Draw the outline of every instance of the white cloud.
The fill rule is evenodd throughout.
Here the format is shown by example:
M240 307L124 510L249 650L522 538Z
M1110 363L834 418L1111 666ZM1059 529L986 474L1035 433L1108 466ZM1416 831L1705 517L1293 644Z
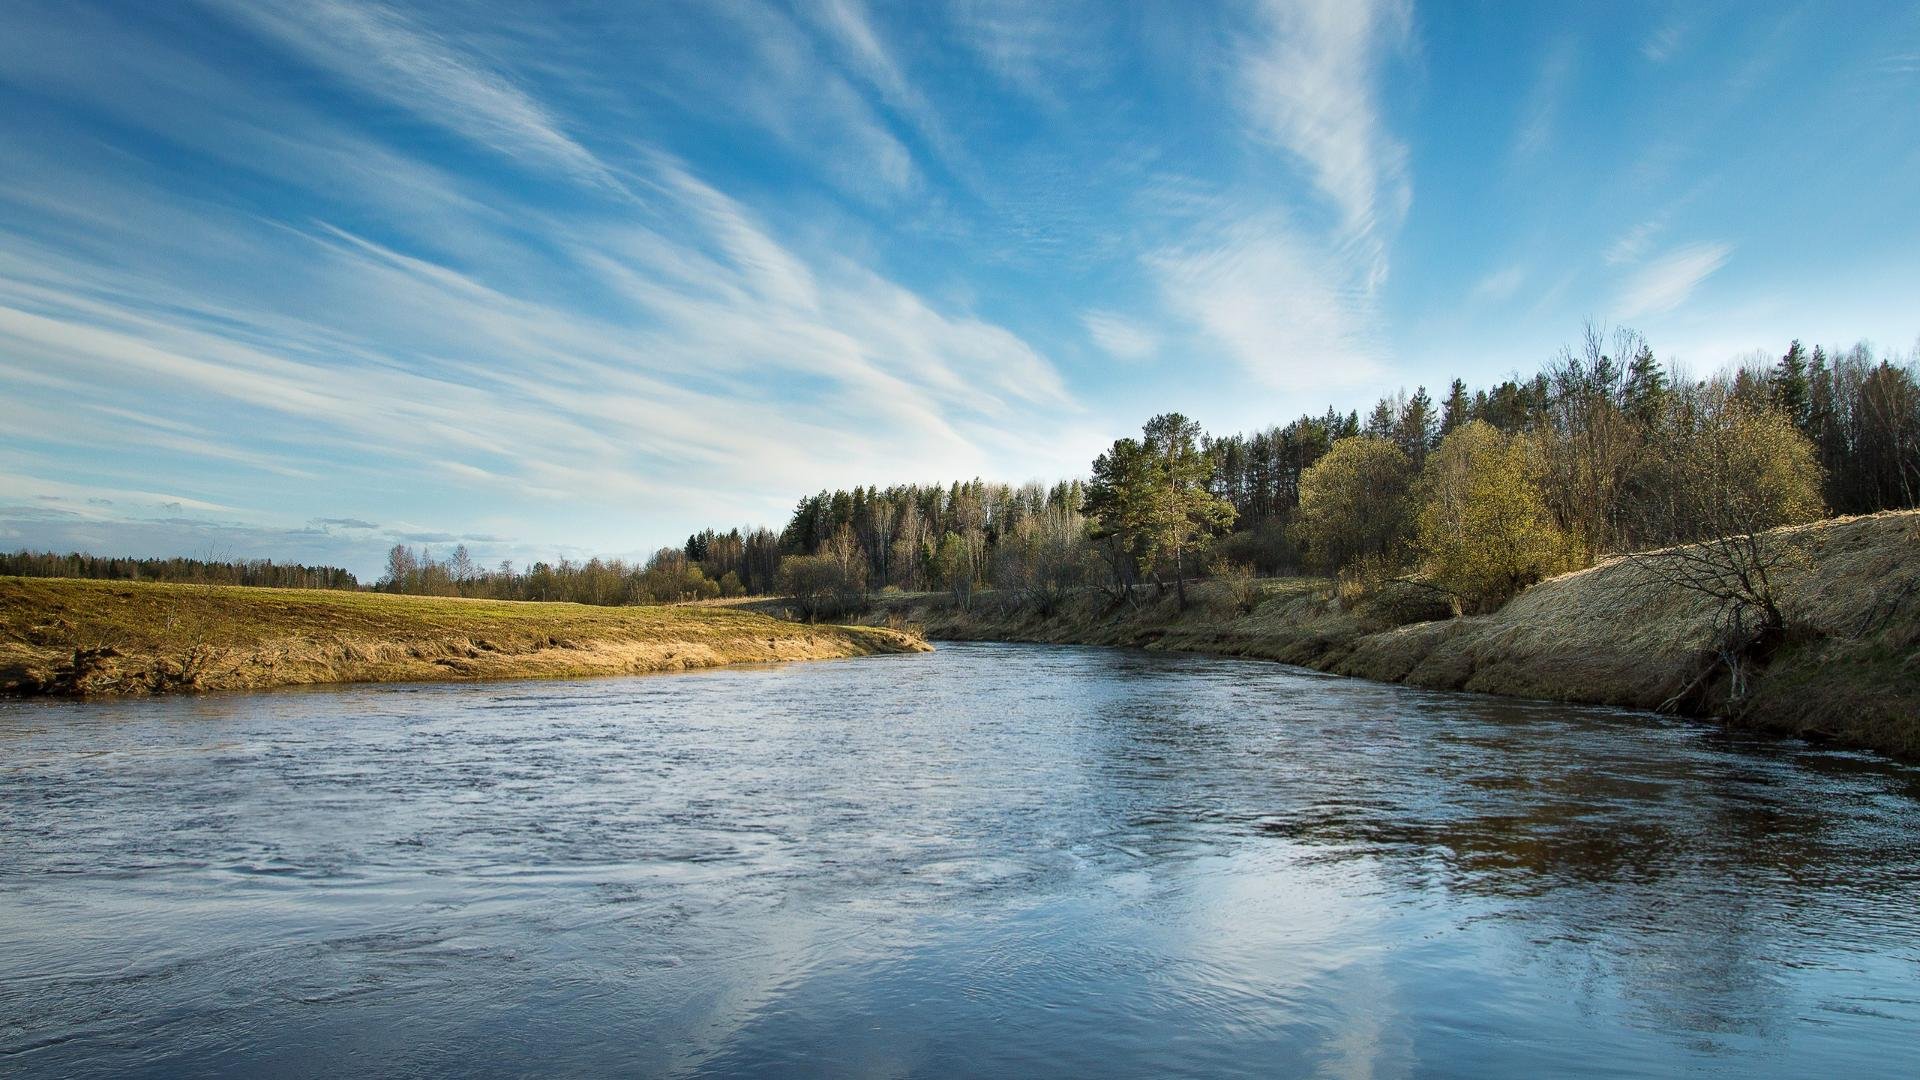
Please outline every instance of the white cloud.
M1385 58L1407 42L1411 14L1404 2L1273 1L1262 5L1258 29L1236 49L1236 101L1253 135L1299 165L1329 215L1283 209L1270 189L1217 194L1176 188L1157 208L1194 223L1184 237L1145 257L1169 310L1185 318L1263 387L1302 391L1348 386L1378 376L1383 366L1377 295L1388 274L1388 248L1412 202L1406 148L1388 131L1377 88Z
M1674 250L1646 264L1627 281L1615 304L1615 317L1622 320L1671 311L1683 305L1702 282L1725 265L1733 248L1727 243L1698 243Z
M949 10L960 39L1009 86L1042 103L1057 107L1060 101L1054 85L1099 66L1104 59L1093 37L1092 29L1100 24L1099 11L1074 3L1035 4L1022 0L958 0Z
M495 152L529 163L558 168L577 177L618 188L618 182L599 159L565 131L559 117L516 84L512 78L388 7L340 0L315 0L293 5L266 5L218 0L232 13L364 92L371 93Z
M1058 371L1035 347L1001 325L932 301L838 251L805 251L780 238L749 209L664 157L643 184L654 212L607 218L589 212L536 220L539 249L476 211L457 227L489 236L488 258L462 269L334 226L289 227L133 185L50 183L37 218L74 242L45 247L0 225L0 422L14 437L112 455L130 483L185 460L206 501L247 505L289 490L375 520L390 520L394 507L347 502L345 492L435 489L527 512L528 500L693 523L778 520L795 491L840 484L1081 467L1033 420L1076 408ZM206 243L233 238L235 273L180 277L170 244L125 241L130 224L103 210L147 201L141 224ZM124 262L95 262L92 250L127 250ZM493 532L539 531L530 518ZM260 480L300 472L302 486Z
M1405 40L1410 24L1409 6L1394 0L1272 0L1265 7L1269 33L1246 56L1242 72L1245 93L1241 105L1257 131L1303 163L1321 194L1339 214L1341 247L1350 250L1365 271L1367 285L1376 285L1387 275L1386 244L1412 203L1404 146L1387 132L1375 85L1378 67L1387 51Z
M711 7L711 15L722 23L718 35L679 43L662 58L676 107L691 115L706 113L725 124L747 123L773 136L787 151L806 160L839 189L870 203L883 203L918 189L922 176L913 155L877 108L816 48L803 26L778 9L755 0ZM825 26L828 36L893 107L935 134L928 137L940 146L935 122L858 7L816 10L813 20Z
M1082 322L1089 336L1098 346L1116 359L1128 362L1140 362L1151 358L1159 347L1159 336L1140 323L1109 311L1091 310L1082 314Z
M825 29L854 67L877 90L888 107L909 120L935 149L950 160L958 160L962 155L936 111L908 77L904 66L885 42L861 0L826 0L806 8Z
M1345 283L1324 252L1273 217L1238 219L1214 231L1205 242L1162 253L1150 262L1159 275L1169 306L1189 317L1228 352L1249 375L1268 388L1296 390L1350 385L1379 375L1379 343L1373 331L1373 303L1366 289Z
M11 498L32 500L44 509L64 516L97 519L112 517L129 509L145 510L150 513L169 512L198 512L232 514L241 512L234 507L207 502L176 491L155 491L47 480L18 471L24 463L16 453L0 457L0 492Z

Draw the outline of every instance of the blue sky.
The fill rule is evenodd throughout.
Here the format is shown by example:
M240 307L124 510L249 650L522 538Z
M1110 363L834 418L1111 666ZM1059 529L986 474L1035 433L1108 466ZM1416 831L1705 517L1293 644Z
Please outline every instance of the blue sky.
M1179 409L1221 432L1464 376L1478 383L1536 367L1593 322L1640 328L1663 356L1704 371L1792 339L1909 352L1920 334L1920 11L1913 4L1021 3L394 4L347 0L70 4L13 1L0 20L0 545L333 561L369 575L394 540L501 557L641 553L704 525L779 524L797 496L820 487L981 476L1014 481L1081 474L1102 446L1155 412Z

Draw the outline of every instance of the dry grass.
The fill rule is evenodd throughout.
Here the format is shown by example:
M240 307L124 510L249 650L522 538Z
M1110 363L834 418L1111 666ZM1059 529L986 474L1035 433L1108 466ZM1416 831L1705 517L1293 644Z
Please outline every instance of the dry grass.
M0 577L0 688L9 692L90 695L249 688L312 683L548 677L640 673L743 663L825 658L926 649L924 642L899 632L865 627L800 626L748 611L678 607L611 608L564 604L411 597L366 593Z
M1714 602L1658 583L1632 560L1619 559L1543 582L1490 616L1407 628L1368 638L1335 670L1435 687L1658 708L1711 671ZM1770 534L1770 543L1792 545L1800 555L1780 577L1780 604L1789 621L1789 639L1738 703L1706 697L1694 707L1731 712L1730 718L1746 726L1835 739L1906 756L1920 756L1920 511L1823 521Z

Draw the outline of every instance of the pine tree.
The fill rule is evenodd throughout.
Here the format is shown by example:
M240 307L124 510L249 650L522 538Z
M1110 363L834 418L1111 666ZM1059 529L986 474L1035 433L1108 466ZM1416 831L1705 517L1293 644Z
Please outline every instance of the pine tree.
M1423 466L1428 453L1435 443L1436 418L1433 403L1423 386L1419 386L1414 395L1402 405L1394 426L1394 440L1414 464L1416 471Z
M1770 382L1771 400L1803 434L1809 433L1811 418L1810 385L1807 360L1800 341L1795 339L1774 368Z
M1146 423L1140 440L1121 439L1095 461L1088 493L1087 513L1096 519L1094 536L1113 539L1132 551L1141 571L1159 576L1161 569L1172 570L1179 606L1186 607L1184 579L1188 566L1213 534L1230 526L1236 516L1232 505L1209 489L1212 470L1208 456L1199 448L1200 426L1178 413L1159 415Z
M1844 429L1838 411L1839 394L1836 389L1836 372L1830 367L1823 347L1815 346L1808 367L1809 394L1808 422L1805 432L1815 446L1817 458L1823 473L1826 502L1838 510L1847 506L1842 491L1846 478L1843 467L1847 457L1847 447Z
M1390 439L1394 436L1398 421L1400 406L1396 399L1383 397L1376 404L1364 426L1364 434L1377 438Z
M1643 345L1630 360L1622 392L1625 411L1644 427L1653 427L1664 408L1669 391L1667 379L1650 348Z
M1472 419L1473 403L1468 394L1466 385L1463 380L1455 377L1450 386L1449 393L1444 403L1440 426L1440 434L1442 438L1464 425Z

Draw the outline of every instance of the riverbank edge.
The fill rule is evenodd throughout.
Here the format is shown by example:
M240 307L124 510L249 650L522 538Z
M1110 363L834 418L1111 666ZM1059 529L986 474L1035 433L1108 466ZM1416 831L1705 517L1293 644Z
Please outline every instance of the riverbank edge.
M98 698L325 684L566 678L657 673L727 666L930 651L919 636L887 627L804 625L750 611L697 607L604 608L573 604L392 596L385 594L9 577L0 579L0 696Z
M946 594L881 594L863 618L931 638L1125 646L1274 660L1330 673L1435 689L1626 707L1717 720L1731 726L1920 759L1920 512L1907 511L1821 522L1769 534L1769 543L1791 544L1794 557L1776 573L1789 635L1753 672L1737 701L1710 648L1715 604L1665 585L1628 560L1618 559L1537 584L1491 615L1412 621L1423 605L1390 597L1343 606L1328 580L1264 580L1245 593L1214 582L1195 588L1184 612L1168 596L1132 605L1101 593L1077 593L1046 613L1014 594L977 593L964 607Z

